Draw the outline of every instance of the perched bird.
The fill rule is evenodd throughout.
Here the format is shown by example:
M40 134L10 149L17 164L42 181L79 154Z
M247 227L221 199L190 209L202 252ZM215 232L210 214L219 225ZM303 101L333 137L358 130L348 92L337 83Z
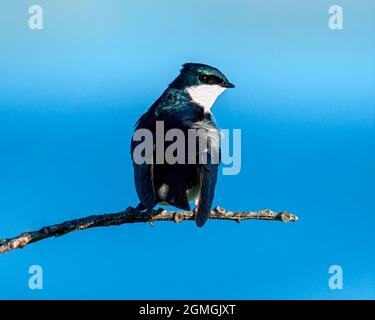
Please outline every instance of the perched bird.
M157 121L163 121L165 131L172 129L179 129L187 135L189 129L200 130L200 137L207 142L207 146L203 151L207 161L201 164L202 152L197 152L195 164L188 161L188 151L185 156L186 162L173 164L163 163L159 164L155 160L155 150L152 156L151 163L136 163L133 153L140 141L135 141L134 135L131 144L131 151L133 162L135 184L140 203L137 207L138 210L147 210L152 216L153 208L158 204L165 204L186 210L190 210L189 201L194 201L196 206L194 210L196 224L201 227L207 220L212 206L218 170L218 162L213 161L214 148L219 146L219 132L210 109L219 95L228 88L234 88L222 72L215 68L208 65L195 63L185 63L176 78L156 101L138 120L135 127L135 132L139 129L149 129L155 138ZM173 142L165 141L166 147ZM153 144L157 143L154 137Z

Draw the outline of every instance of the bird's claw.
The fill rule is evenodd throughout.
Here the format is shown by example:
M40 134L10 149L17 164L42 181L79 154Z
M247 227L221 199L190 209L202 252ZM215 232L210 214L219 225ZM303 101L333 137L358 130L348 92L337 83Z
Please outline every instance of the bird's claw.
M155 222L154 215L155 211L152 209L148 210L147 209L148 217L148 221L147 221L152 228L154 225L154 220Z
M154 227L154 221L155 221L153 217L153 215L148 221L148 222L150 226L150 227Z
M149 218L148 222L152 228L154 226L154 222L157 220L153 218L166 210L163 210L165 209L159 208L156 210L152 209L148 210Z

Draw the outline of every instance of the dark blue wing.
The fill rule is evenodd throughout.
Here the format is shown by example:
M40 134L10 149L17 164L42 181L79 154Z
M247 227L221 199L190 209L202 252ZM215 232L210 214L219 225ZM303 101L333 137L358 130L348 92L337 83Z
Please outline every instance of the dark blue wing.
M134 177L136 189L136 191L141 203L148 209L152 209L157 203L153 188L153 185L151 175L152 165L146 164L139 165L133 162L134 173Z
M208 219L210 210L211 210L214 197L215 188L217 180L218 164L212 164L211 153L208 153L207 162L209 162L205 165L201 165L200 172L200 192L198 201L196 209L196 222L197 226L202 227Z
M142 142L140 141L134 141L132 138L131 145L131 156L133 161L134 177L135 185L137 194L142 205L148 209L152 209L157 203L153 185L152 176L153 165L148 163L139 164L134 161L133 153L135 148ZM146 113L138 120L135 130L143 128L151 131L154 137L154 127L152 123L148 117L150 116Z

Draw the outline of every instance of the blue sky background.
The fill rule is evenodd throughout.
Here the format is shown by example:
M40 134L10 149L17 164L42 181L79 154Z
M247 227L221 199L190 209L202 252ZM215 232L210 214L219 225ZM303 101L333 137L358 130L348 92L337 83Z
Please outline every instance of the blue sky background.
M375 298L375 135L375 2L369 0L353 1L269 1L190 0L186 2L167 0L93 0L37 1L44 9L44 31L28 30L28 7L36 2L4 0L1 5L0 24L0 238L13 236L23 231L95 213L118 211L138 201L133 185L129 146L133 125L137 119L175 77L183 62L203 62L219 67L237 87L220 97L213 110L220 128L242 128L242 170L238 176L219 176L215 203L234 210L262 209L289 210L300 216L297 224L257 221L250 221L239 225L229 222L210 221L200 230L192 223L157 223L153 229L146 224L95 229L46 240L0 256L0 298L46 299L131 299L198 298L221 299L364 299ZM344 31L333 31L328 28L328 6L338 3L344 8ZM34 264L42 265L44 272L44 290L28 289L28 267ZM342 265L344 273L344 290L330 290L328 268L334 264Z

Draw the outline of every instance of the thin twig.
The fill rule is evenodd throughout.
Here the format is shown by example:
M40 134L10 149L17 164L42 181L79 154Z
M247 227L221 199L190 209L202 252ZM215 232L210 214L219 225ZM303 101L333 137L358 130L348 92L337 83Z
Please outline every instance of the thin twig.
M93 215L78 219L67 221L62 223L44 227L37 231L24 232L14 238L4 239L0 239L0 254L16 249L22 248L29 244L48 238L53 237L61 236L74 231L87 229L95 227L112 226L121 225L126 223L147 222L151 222L148 214L143 211L136 211L134 208L130 207L125 210L120 212L107 214ZM232 220L237 222L254 219L263 220L275 220L285 222L293 222L298 220L297 216L286 211L278 213L268 209L258 211L238 212L231 211L218 207L211 210L209 218L220 220ZM192 212L188 211L167 211L159 209L153 217L151 221L173 221L177 223L188 220L194 220L194 216Z

